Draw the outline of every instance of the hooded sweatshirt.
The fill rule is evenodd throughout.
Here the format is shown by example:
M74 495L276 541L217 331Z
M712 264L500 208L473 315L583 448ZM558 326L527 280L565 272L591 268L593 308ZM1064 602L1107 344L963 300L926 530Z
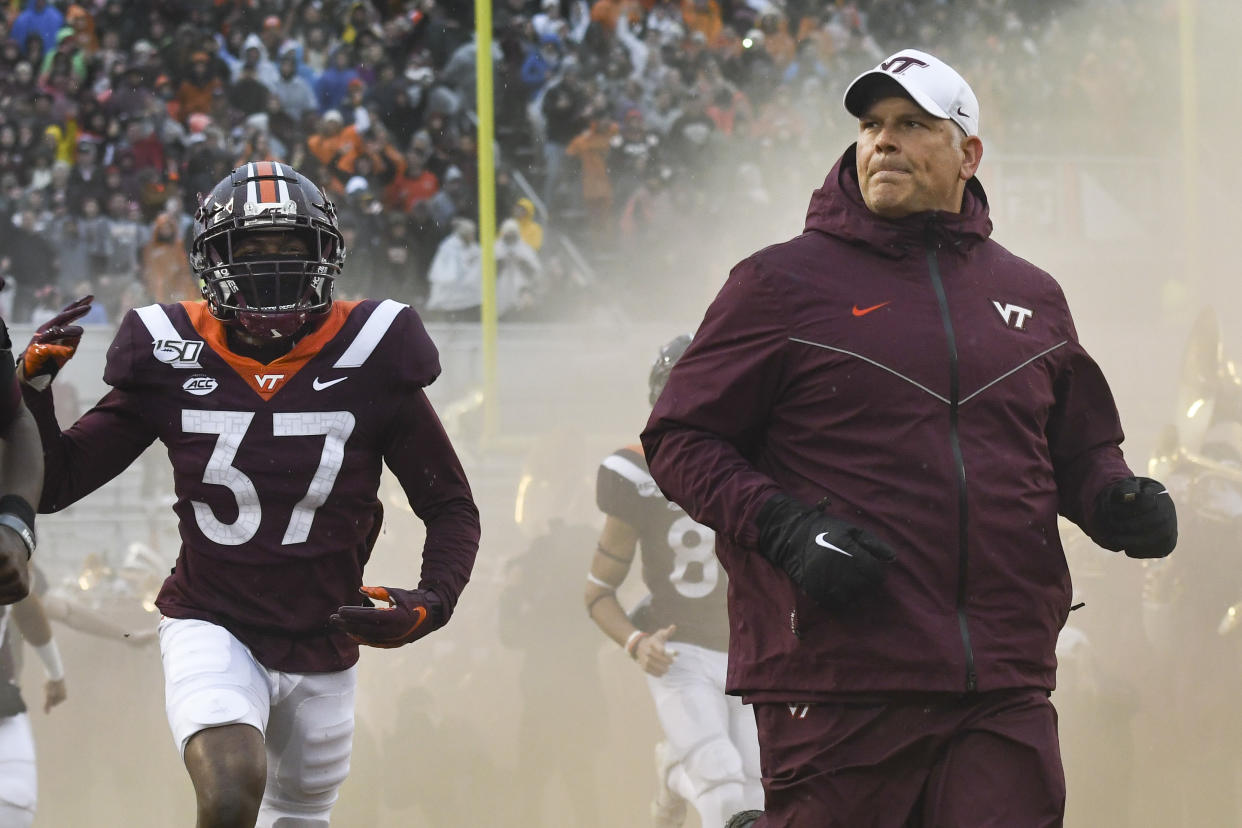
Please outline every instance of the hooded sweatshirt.
M932 211L888 221L871 213L862 200L851 146L813 196L802 235L758 252L734 267L656 405L642 439L652 474L666 496L717 533L717 553L728 573L731 635L727 689L752 701L815 701L860 694L985 691L1055 685L1055 643L1070 607L1070 578L1057 531L1058 511L1090 532L1093 503L1105 485L1131 475L1119 447L1123 437L1112 395L1097 365L1080 346L1062 291L1052 277L990 240L991 224L984 190L975 178L968 182L960 214ZM758 552L757 515L766 501L780 491L886 540L897 556L880 587L843 610L824 610Z

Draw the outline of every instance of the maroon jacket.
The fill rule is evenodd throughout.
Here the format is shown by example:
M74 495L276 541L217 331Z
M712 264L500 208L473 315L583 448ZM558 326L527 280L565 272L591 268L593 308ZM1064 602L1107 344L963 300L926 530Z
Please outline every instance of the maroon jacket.
M668 497L717 533L717 553L728 573L731 634L728 689L753 701L805 701L851 693L963 691L1055 686L1055 641L1070 609L1070 578L1057 531L1058 512L1088 529L1095 497L1106 484L1131 475L1118 446L1123 437L1113 399L1101 371L1080 345L1061 289L1050 276L991 241L986 197L977 179L969 181L961 214L930 212L891 221L874 216L862 201L851 147L812 197L805 232L790 241L766 248L736 266L674 370L642 436L652 474ZM844 612L825 612L757 552L756 516L764 502L780 490L813 505L886 539L898 556L881 588Z

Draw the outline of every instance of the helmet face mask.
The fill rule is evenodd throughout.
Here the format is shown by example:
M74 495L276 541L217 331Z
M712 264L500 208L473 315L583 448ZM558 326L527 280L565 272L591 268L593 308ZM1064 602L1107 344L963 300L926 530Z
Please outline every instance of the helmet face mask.
M690 335L683 334L676 337L661 347L657 358L653 364L649 376L649 401L651 405L655 404L664 388L674 365L681 357L689 346L692 340Z
M313 317L326 313L333 300L334 281L344 263L345 251L333 204L315 184L289 167L276 162L255 162L238 167L203 199L195 218L195 232L190 261L211 314L221 321L259 339L276 340L298 334Z

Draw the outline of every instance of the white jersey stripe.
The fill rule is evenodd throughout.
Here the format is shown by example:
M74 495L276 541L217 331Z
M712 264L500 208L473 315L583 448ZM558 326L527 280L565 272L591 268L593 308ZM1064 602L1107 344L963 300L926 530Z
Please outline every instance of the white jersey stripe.
M334 364L334 368L356 368L362 365L378 345L396 317L407 305L389 299L381 302L373 311L345 352Z
M618 454L612 454L605 458L602 465L634 484L637 488L641 484L654 482L650 474L632 461Z
M148 330L154 341L167 340L182 340L183 336L176 330L167 314L159 304L154 304L135 309L135 311Z

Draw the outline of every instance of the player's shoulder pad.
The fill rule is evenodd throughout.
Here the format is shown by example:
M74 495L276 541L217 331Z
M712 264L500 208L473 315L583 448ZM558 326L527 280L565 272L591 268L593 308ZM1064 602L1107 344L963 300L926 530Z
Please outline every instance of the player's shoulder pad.
M184 309L179 304L154 304L129 310L122 319L106 356L104 379L112 387L123 388L155 382L167 366L190 369L202 367L199 361L205 347L203 339L194 329Z
M627 447L618 450L607 456L600 465L597 473L596 499L598 508L604 513L632 522L644 498L663 496L651 475L640 448Z
M409 306L393 300L365 300L354 310L353 314L362 314L362 323L335 364L339 368L359 367L370 359L377 358L395 383L409 383L422 387L429 385L439 376L441 370L437 348L428 334L417 312Z

